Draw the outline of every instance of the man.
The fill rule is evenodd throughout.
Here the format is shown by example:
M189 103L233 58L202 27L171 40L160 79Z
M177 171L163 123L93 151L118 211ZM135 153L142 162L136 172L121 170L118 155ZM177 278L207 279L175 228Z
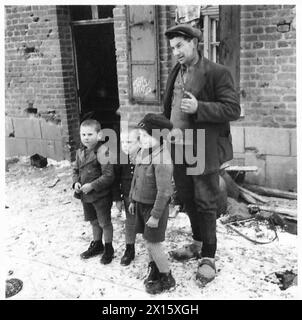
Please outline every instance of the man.
M172 156L176 157L179 150L191 145L196 154L197 148L203 148L204 164L201 172L189 175L187 170L190 166L186 160L181 164L174 163L174 178L177 191L180 199L184 204L190 219L192 231L193 242L171 253L176 260L183 260L193 258L199 258L196 278L202 286L213 280L216 274L215 261L215 256L217 244L216 233L216 225L217 197L219 193L219 166L233 157L229 122L238 119L240 115L240 106L230 71L224 66L212 62L205 58L197 46L201 35L201 31L188 25L181 24L172 27L165 32L174 55L178 61L172 70L168 78L164 100L164 114L173 124L174 130L183 131L190 128L193 132L193 137L180 140L180 144L171 143ZM198 129L203 129L205 134L204 139L204 145L197 144L196 138Z

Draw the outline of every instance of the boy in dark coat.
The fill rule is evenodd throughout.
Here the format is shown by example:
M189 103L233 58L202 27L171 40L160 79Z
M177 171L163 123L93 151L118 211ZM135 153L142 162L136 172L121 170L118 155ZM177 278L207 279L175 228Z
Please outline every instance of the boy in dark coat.
M133 161L139 148L138 141L138 130L134 129L129 132L121 132L121 152L123 152L123 156L127 159L127 163L121 163L114 166L115 174L115 181L113 191L113 201L115 201L117 209L121 212L124 206L126 216L125 229L125 234L126 248L123 256L121 259L121 265L125 266L129 265L135 256L135 240L136 236L135 225L135 215L129 214L129 196L134 169L134 165Z
M113 165L109 161L105 163L104 159L109 159L109 150L107 146L100 141L102 133L100 125L98 121L90 119L83 121L80 127L80 136L83 147L76 151L76 159L73 170L73 187L75 191L75 197L81 199L83 207L85 221L90 221L92 227L93 239L88 249L80 255L84 260L104 252L100 263L107 264L111 262L113 258L114 250L112 245L113 231L113 227L111 221L111 217L112 197L111 190L114 179L114 172ZM102 236L104 237L105 246L103 245Z
M155 294L171 288L175 286L175 280L172 275L169 266L168 257L164 251L162 243L165 239L165 234L169 213L169 202L173 192L172 183L173 164L170 154L163 141L163 136L152 136L152 130L155 129L161 133L163 129L172 130L172 123L162 115L154 114L147 114L139 124L140 132L139 136L141 149L138 154L135 161L135 169L131 187L129 212L136 215L136 227L137 233L142 233L149 256L149 264L150 272L145 282L146 291L151 294Z

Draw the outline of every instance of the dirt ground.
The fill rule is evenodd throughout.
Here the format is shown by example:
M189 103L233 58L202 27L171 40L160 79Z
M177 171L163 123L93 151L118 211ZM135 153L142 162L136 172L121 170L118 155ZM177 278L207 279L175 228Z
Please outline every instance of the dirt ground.
M218 246L216 261L217 277L204 288L200 288L194 280L198 261L179 262L171 260L171 268L177 284L175 290L154 296L147 294L144 289L143 281L147 273L147 259L141 235L137 235L136 258L127 268L120 265L120 259L125 248L124 233L124 214L121 218L114 206L112 210L114 237L115 258L111 264L105 266L100 264L100 256L84 261L78 255L87 248L91 239L90 223L84 223L80 201L74 198L71 188L71 167L68 161L57 162L49 160L49 165L43 169L32 167L27 156L16 162L8 165L5 184L5 202L4 219L6 227L5 240L5 265L6 279L17 278L23 281L23 288L19 293L8 299L56 299L120 299L124 300L155 299L239 299L298 299L298 287L294 285L285 290L280 289L274 273L278 271L292 270L297 272L297 236L278 229L278 239L266 245L256 245L228 229L218 220L217 226ZM185 213L179 213L176 217L169 219L165 245L168 252L190 241L190 229L189 220ZM256 228L252 225L239 228L242 232L261 241L272 239L274 234L265 223L259 223ZM296 201L290 201L290 207L296 207Z

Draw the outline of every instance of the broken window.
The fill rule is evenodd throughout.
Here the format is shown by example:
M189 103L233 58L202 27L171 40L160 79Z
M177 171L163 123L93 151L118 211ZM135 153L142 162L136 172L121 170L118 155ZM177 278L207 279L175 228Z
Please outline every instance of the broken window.
M158 29L158 15L156 6L147 6L127 6L126 12L127 16L128 50L129 72L129 98L131 102L140 103L159 103L160 101L159 63L158 42L159 42Z
M113 18L113 11L114 5L105 5L101 6L93 5L73 5L71 6L70 7L70 12L71 20L74 21L95 20L100 19Z
M201 29L203 34L202 45L205 57L215 62L219 62L219 29L218 31L219 25L219 6L201 6Z

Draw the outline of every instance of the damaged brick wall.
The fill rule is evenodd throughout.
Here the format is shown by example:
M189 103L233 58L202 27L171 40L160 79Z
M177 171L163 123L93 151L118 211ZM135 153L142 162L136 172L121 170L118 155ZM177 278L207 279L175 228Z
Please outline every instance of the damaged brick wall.
M68 10L58 6L5 6L5 13L6 26L5 31L5 97L6 121L6 155L31 155L35 152L59 160L69 158L74 147L74 129L78 123L78 116L75 91L75 80L73 63L71 33L68 23Z
M131 103L128 98L129 82L128 74L127 45L126 41L127 37L126 18L125 6L116 6L113 12L115 20L114 25L115 39L117 66L118 82L120 107L119 111L121 115L121 121L128 121L131 125L135 125L147 112L155 112L157 113L162 111L161 105L139 104ZM171 18L170 15L171 11L169 6L159 6L159 49L160 77L161 95L163 95L168 75L170 64L170 55L164 33L170 23Z
M241 103L244 109L245 118L240 125L246 126L251 125L273 127L296 128L296 40L295 9L295 5L247 5L241 7Z
M240 72L240 97L244 118L232 123L232 131L234 151L234 164L249 165L256 165L259 170L255 173L247 173L245 182L293 191L297 191L297 148L296 125L296 22L294 5L249 5L241 7L241 49Z

